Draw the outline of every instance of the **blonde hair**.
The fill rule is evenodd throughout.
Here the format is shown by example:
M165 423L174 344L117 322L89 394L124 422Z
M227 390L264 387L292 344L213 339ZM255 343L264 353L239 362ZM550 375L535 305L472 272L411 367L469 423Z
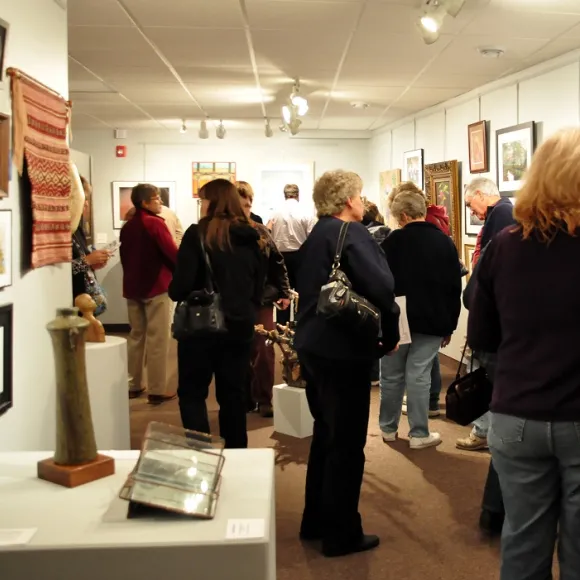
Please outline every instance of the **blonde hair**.
M580 129L574 128L561 131L553 135L539 147L534 156L523 186L517 194L514 215L515 219L521 226L523 238L528 238L533 233L537 233L542 241L550 241L560 229L572 235L580 226Z
M402 214L404 214L411 219L419 219L425 217L427 209L427 199L425 193L412 182L405 182L394 188L389 196L388 201L388 207L393 217L400 223Z
M250 184L244 181L235 181L235 185L241 198L250 200L252 203L254 198L254 193L253 189Z
M284 195L285 199L297 199L299 196L299 189L298 185L294 184L287 184L284 188Z
M318 217L333 216L341 213L345 208L348 200L361 193L363 182L359 175L355 173L342 170L334 170L326 172L316 181L313 192L313 199L317 212Z

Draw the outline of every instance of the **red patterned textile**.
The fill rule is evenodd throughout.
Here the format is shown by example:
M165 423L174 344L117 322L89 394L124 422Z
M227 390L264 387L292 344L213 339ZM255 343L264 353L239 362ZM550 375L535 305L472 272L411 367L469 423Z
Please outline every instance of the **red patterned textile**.
M69 159L70 155L67 140L67 130L70 117L70 105L63 98L31 80L23 74L13 74L11 80L14 127L14 158L20 175L23 175L25 160L27 172L31 187L32 225L32 245L30 265L34 268L65 262L70 262L72 258L72 234L70 226L70 211L71 177Z

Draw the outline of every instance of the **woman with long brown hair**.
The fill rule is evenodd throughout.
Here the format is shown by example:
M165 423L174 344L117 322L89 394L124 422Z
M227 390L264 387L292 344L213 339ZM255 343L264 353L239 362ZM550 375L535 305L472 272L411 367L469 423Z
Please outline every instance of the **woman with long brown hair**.
M176 302L184 301L194 292L206 289L208 271L204 254L205 248L211 267L210 275L220 298L227 331L178 341L178 398L183 426L188 429L210 433L206 402L211 381L215 374L216 399L219 405L219 428L228 448L247 448L245 383L249 368L257 310L261 304L265 275L264 257L260 248L260 236L243 211L237 189L230 181L217 179L204 185L200 191L202 219L186 231L178 255L177 264L169 290L169 296Z
M269 230L264 226L254 221L251 217L251 210L254 197L254 193L250 184L244 181L237 181L236 186L241 199L242 207L252 226L256 229L260 236L263 254L267 264L266 279L261 305L258 311L257 322L267 330L275 329L273 311L274 305L283 311L289 307L291 292L287 269L282 255L276 245ZM251 361L251 380L250 396L254 406L258 405L258 410L263 417L273 417L272 396L275 377L275 358L273 345L268 343L265 337L255 334Z

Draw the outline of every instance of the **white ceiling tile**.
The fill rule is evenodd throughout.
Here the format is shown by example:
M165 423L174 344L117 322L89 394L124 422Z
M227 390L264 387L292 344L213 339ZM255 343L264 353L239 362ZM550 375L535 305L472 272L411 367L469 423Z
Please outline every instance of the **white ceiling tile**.
M496 79L495 75L491 74L486 75L472 74L458 74L444 70L439 67L431 67L413 83L413 87L422 88L462 89L469 90L475 87L479 87Z
M212 87L218 88L230 85L246 84L255 82L251 65L233 66L213 65L215 66L177 66L176 71L185 83L206 83Z
M526 58L541 48L546 44L547 40L543 39L522 38L518 38L496 35L472 35L456 37L443 54L453 53L455 55L472 59L476 65L472 72L479 71L479 64L484 60L477 49L484 48L498 48L504 50L504 55L501 59L521 59Z
M577 38L560 38L551 42L535 53L531 55L523 62L521 68L523 68L534 65L559 56L576 49L580 49L580 36Z
M83 80L79 81L71 80L69 82L69 93L78 92L84 93L89 92L95 93L110 92L109 87L102 83L92 77L94 80Z
M347 102L333 101L330 102L325 114L325 117L346 117L351 116L355 119L373 119L380 115L385 108L385 105L373 104L365 109L355 109Z
M325 117L320 124L320 129L325 130L367 130L373 121L373 118L345 116L347 117Z
M78 91L70 90L68 95L76 109L80 106L84 107L87 105L124 105L126 101L123 100L117 93L107 92Z
M152 66L119 66L115 63L110 61L106 63L99 60L98 64L91 69L107 82L112 84L116 88L118 84L126 83L151 84L174 81L175 79L171 73L161 62L157 62Z
M74 0L69 2L67 12L69 25L113 26L125 26L130 24L130 21L116 0Z
M490 5L493 7L530 12L533 11L548 13L573 14L580 15L580 3L576 0L491 0Z
M236 29L220 30L217 39L215 30L208 29L170 28L146 28L145 32L175 67L192 66L250 66L251 62L244 30Z
M91 70L100 74L99 71L105 70L109 67L151 67L166 68L153 50L145 48L121 51L117 51L113 48L108 48L101 50L86 50L84 49L70 50L69 54L78 61Z
M290 0L272 1L268 0L246 0L250 27L254 30L262 29L269 30L294 30L298 29L301 33L305 28L342 30L346 32L354 27L361 8L360 4L350 3L309 2Z
M350 86L340 83L332 93L332 97L334 101L343 102L349 105L353 102L361 101L373 106L385 106L391 103L399 97L406 88L403 86L388 87L354 86Z
M241 10L238 0L173 0L169 2L161 2L157 0L123 0L126 6L141 26L148 27L179 27L202 28L242 28Z
M68 28L68 45L69 51L72 55L77 51L98 51L121 53L127 51L136 51L153 52L151 48L146 42L136 28L132 27L108 26L73 26Z
M580 24L578 24L573 27L562 36L562 38L580 38Z
M411 88L395 103L398 106L409 109L413 108L422 109L453 98L465 92L465 89L419 88Z

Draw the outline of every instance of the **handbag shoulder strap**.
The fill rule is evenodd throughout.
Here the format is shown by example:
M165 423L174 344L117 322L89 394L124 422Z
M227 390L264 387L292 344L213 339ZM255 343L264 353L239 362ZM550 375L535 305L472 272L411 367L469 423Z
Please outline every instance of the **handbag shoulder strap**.
M468 344L466 339L463 349L460 361L459 362L458 368L456 376L456 380L459 380L461 377L461 370L465 356ZM473 360L471 366L473 367ZM472 360L473 358L473 352L472 354Z
M347 233L350 222L343 222L341 226L335 253L332 269L333 271L338 269L340 266L340 262Z
M203 254L206 267L206 288L209 293L213 293L217 287L214 276L213 271L209 257L203 238L203 234L200 232L199 238L202 254Z

